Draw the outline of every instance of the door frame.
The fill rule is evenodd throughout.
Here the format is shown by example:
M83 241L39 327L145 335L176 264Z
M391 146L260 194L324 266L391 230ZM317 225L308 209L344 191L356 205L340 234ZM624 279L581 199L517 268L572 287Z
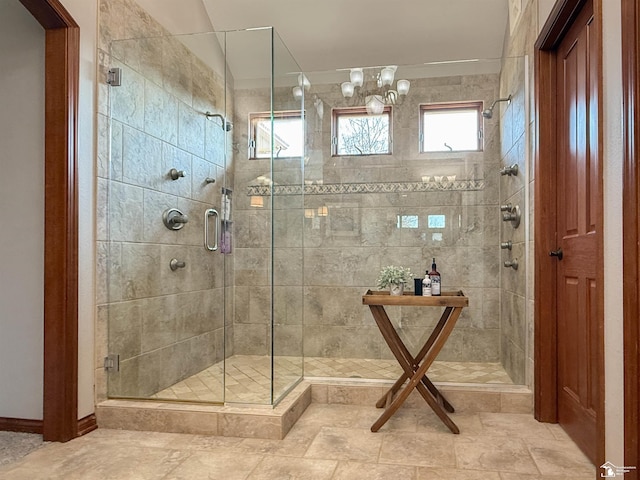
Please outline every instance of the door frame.
M555 198L557 174L556 169L557 155L556 114L557 82L556 55L558 45L588 0L558 0L555 5L535 44L535 124L536 128L534 145L535 193L534 237L535 249L534 270L535 274L534 335L535 339L534 376L534 416L541 422L558 423L558 408L557 371L558 365L557 342L557 283L555 275L557 262L546 253L556 249L556 223L557 207ZM599 334L597 355L598 381L598 403L596 407L597 421L597 460L604 462L605 449L604 420L604 347L603 338L604 316L604 303L603 288L598 288L599 296L597 300L598 330ZM602 0L593 0L595 23L595 40L602 52ZM602 79L600 74L597 88L599 98L598 139L598 155L602 160ZM601 224L597 236L597 271L603 271L603 233ZM602 161L599 165L600 193L599 203L602 210ZM598 69L602 73L602 63Z
M77 179L77 126L80 36L79 27L59 0L19 0L45 30L45 209L44 236L47 240L44 255L44 361L42 433L45 441L67 441L94 427L95 421L89 418L78 421L78 206Z
M640 234L638 220L640 213L640 170L638 164L638 156L640 152L640 10L636 0L622 0L621 31L622 35L623 116L624 173L623 178L623 210L626 218L623 224L623 256L624 260L623 275L624 339L624 393L625 425L624 429L625 457L625 465L640 467L640 442L638 438L640 434L640 381L638 377L640 373L640 328L639 324L640 307L639 303L640 291ZM632 470L627 475L634 480L639 478L638 470Z

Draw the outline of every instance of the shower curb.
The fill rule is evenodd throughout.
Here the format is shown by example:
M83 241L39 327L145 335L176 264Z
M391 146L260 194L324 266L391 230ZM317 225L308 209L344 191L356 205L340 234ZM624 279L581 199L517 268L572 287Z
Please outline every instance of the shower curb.
M393 383L386 381L366 381L311 378L299 383L276 407L255 405L214 405L113 399L102 402L96 406L96 415L99 428L174 433L182 433L245 438L283 439L311 403L351 405L374 405ZM458 413L510 413L533 414L533 394L529 388L521 386L503 385L435 383L439 389L454 406ZM405 408L425 408L424 400L414 391L404 404Z
M174 402L166 402L131 400L109 400L99 403L96 408L96 414L98 427L111 429L161 432L166 433L183 433L244 438L283 439L309 405L312 397L312 385L303 381L297 386L275 407L258 405L242 406L194 404Z
M512 413L533 414L533 393L528 387L502 384L460 384L435 382L439 389L447 398L459 413ZM312 403L359 405L374 405L387 391L394 383L386 381L362 381L314 378L307 379L312 385ZM425 400L415 391L410 394L404 405L409 408L421 408L425 406Z

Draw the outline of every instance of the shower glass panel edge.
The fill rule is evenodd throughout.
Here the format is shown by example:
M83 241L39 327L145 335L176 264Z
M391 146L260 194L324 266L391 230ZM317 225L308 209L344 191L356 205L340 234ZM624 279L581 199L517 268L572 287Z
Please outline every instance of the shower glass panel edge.
M305 134L305 77L300 67L276 31L272 31L273 68L272 85L272 122L271 175L272 237L272 318L271 322L272 336L272 403L275 405L302 380L303 374L303 260L302 235L304 212L303 188L304 182ZM294 97L293 88L301 86L302 98ZM285 190L279 187L284 185L291 186Z
M295 216L302 211L291 207L291 196L282 196L277 187L296 179L301 184L301 155L294 159L276 155L275 143L284 149L289 143L288 134L280 132L279 112L297 110L300 118L300 101L296 104L291 94L291 88L296 81L299 68L273 30L268 28L226 32L227 98L233 98L233 106L228 106L227 113L232 112L234 122L232 167L234 194L233 248L234 266L232 336L228 336L227 348L232 350L232 355L227 355L225 371L225 403L275 405L290 388L302 378L301 357L291 363L290 357L301 354L300 337L288 334L292 327L301 322L301 264L290 259L302 253L292 242L301 237Z

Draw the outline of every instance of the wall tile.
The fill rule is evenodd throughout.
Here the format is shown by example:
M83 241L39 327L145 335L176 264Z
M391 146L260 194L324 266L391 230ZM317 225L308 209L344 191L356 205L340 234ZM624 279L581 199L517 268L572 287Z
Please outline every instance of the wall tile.
M121 68L123 81L121 87L114 87L110 89L111 103L111 112L112 118L134 128L141 130L144 128L144 92L145 82L144 78L138 73L124 64L114 60L111 66Z
M187 105L180 103L178 110L178 147L200 157L204 157L204 152L205 124L206 118L202 112L197 112Z
M103 184L103 188L107 188L109 203L108 202L109 214L108 236L111 241L117 241L138 242L143 240L143 212L140 207L143 201L143 189L122 183L112 181L107 184Z
M155 83L147 80L145 81L144 130L145 132L166 142L172 145L176 145L178 138L178 100Z
M129 243L124 243L122 246L121 280L123 292L122 294L124 299L138 299L161 294L163 287L160 273L162 268L160 250L160 246Z
M163 172L162 151L162 142L156 138L145 134L141 131L133 128L125 127L123 133L123 182L143 187L159 190L160 185L165 176L165 172Z

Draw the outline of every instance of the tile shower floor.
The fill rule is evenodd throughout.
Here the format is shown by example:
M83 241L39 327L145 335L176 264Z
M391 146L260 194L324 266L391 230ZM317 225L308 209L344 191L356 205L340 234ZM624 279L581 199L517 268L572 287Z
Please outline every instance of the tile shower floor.
M226 397L223 397L223 373L225 365L220 362L156 394L150 398L203 402L220 402L224 398L227 402L250 403L270 403L270 384L271 370L270 357L264 356L237 355L226 359ZM396 360L384 360L310 357L304 359L304 373L306 378L316 377L396 380L402 372ZM495 363L446 362L436 361L429 369L428 374L431 380L437 382L495 384L513 384L502 365ZM298 357L274 357L275 371L274 394L277 398L298 380L302 359Z
M51 443L10 464L0 467L0 480L199 480L373 480L392 479L415 480L442 479L475 480L593 480L597 471L558 425L538 423L531 415L499 413L451 414L462 431L459 435L452 435L429 408L403 408L376 434L368 429L381 412L373 406L311 404L284 440L274 440L101 429L66 443Z

